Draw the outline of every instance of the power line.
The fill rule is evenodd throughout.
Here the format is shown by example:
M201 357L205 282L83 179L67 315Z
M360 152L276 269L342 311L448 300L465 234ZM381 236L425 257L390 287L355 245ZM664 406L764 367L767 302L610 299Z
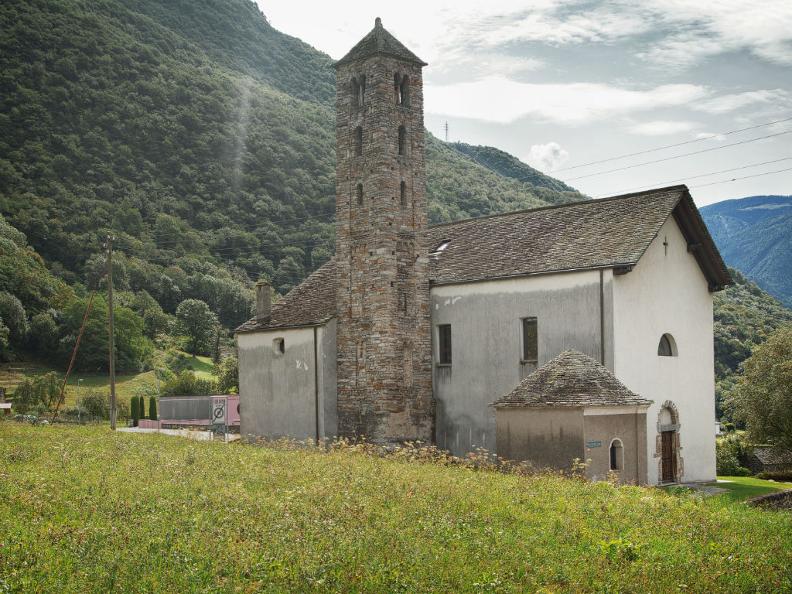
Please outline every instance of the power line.
M554 173L581 168L597 164L619 160L630 157L646 154L653 152L700 142L723 136L728 136L734 134L775 124L791 121L792 117L772 121L752 126L720 133L716 133L695 139L673 144L661 146L636 152L616 156L555 170Z
M648 185L636 186L618 190L614 192L598 196L598 198L602 198L610 196L618 195L629 192L666 186L678 182L684 182L688 180L711 176L714 175L747 169L764 165L776 163L792 159L792 157L785 157L783 158L746 165L740 167L732 168L691 176L657 182Z
M792 167L787 168L774 171L766 172L740 177L703 184L691 187L694 188L692 189L705 187L724 183L728 183L741 180L759 177L767 175L775 174L790 171L792 171Z
M584 175L568 179L563 181L568 182L627 170L656 163L665 162L685 157L724 149L735 146L792 133L792 129L755 138L743 140L728 144L690 152L664 158L635 164L613 169Z

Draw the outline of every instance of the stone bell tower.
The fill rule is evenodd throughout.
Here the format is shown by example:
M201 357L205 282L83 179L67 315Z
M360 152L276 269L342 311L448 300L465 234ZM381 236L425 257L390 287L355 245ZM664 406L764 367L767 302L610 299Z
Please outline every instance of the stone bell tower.
M384 29L378 17L374 29L337 63L336 130L336 259L338 268L337 337L338 428L341 436L385 442L409 440L432 441L434 408L432 396L428 253L423 241L426 219L422 67L427 65Z

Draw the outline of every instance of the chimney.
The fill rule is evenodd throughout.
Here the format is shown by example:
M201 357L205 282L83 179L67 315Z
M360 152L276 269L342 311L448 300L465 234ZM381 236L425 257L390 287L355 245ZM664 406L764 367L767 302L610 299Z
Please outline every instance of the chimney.
M269 318L271 311L271 287L268 281L261 280L256 283L256 312L255 317L260 320Z

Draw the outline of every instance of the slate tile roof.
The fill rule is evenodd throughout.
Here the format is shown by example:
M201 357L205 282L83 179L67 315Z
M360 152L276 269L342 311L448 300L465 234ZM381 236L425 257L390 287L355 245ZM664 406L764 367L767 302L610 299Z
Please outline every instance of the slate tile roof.
M343 57L336 63L336 67L345 63L364 59L377 54L383 54L423 66L427 64L409 50L381 25L381 20L378 16L375 21L375 27Z
M792 466L792 451L777 447L755 446L752 451L752 455L756 457L763 465L785 465Z
M240 333L266 329L289 328L322 324L336 315L336 283L337 273L335 260L331 259L310 275L299 285L278 301L272 304L270 317L265 319L252 318L240 326L235 331Z
M433 284L450 284L574 270L605 268L630 268L636 264L668 218L674 216L710 283L712 289L717 290L731 283L731 278L685 186L674 186L627 195L502 214L428 227L425 237L430 251L445 243L444 249L431 257L430 279ZM270 328L293 327L321 323L335 315L336 267L332 259L273 306L270 321L252 320L239 327L238 332Z
M514 390L492 404L497 408L572 406L572 407L601 406L650 405L653 401L642 398L630 390L615 377L608 369L593 359L577 351L565 351L523 379Z
M430 227L428 233L430 250L448 240L448 245L435 259L432 277L433 284L445 284L568 270L631 266L636 264L664 223L682 201L691 200L686 186L675 186L628 195L535 209L462 221ZM728 284L728 271L718 255L715 268L720 268L720 282ZM701 219L694 205L691 213Z

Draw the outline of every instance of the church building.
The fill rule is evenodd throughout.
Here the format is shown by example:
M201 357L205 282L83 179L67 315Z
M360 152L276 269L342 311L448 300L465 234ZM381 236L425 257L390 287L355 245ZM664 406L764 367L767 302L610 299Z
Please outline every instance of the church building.
M479 448L538 465L569 469L574 458L590 461L589 475L596 479L616 471L624 482L651 484L711 480L715 478L714 377L712 294L732 281L685 185L428 226L422 80L423 63L376 20L374 29L336 63L336 255L273 305L269 285L258 283L256 316L237 329L242 436L303 439L362 438L379 442L422 441L461 455Z

